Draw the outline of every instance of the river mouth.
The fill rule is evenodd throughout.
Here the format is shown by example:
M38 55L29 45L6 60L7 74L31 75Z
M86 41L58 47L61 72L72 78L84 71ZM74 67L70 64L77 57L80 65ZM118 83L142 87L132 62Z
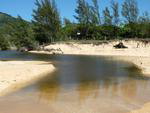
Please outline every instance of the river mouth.
M44 78L18 91L8 95L0 98L0 113L112 113L125 113L137 108L141 107L145 103L150 101L150 88L149 90L150 83L150 79L146 77L142 76L140 70L135 66L131 64L124 62L114 60L110 57L92 56L68 55L47 55L21 54L17 53L17 57L16 60L24 60L22 59L31 60L47 60L52 61L57 68L56 71L48 75ZM11 59L12 57L9 55L3 55L2 59ZM14 54L13 59L15 59L15 55Z

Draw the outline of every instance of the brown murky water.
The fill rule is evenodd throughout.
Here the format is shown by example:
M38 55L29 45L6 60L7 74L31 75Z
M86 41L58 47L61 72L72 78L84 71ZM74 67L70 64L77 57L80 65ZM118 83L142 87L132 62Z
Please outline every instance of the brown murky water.
M123 62L118 61L114 61L109 57L87 56L72 56L66 55L64 56L54 56L50 57L50 60L54 61L55 65L58 69L58 70L39 81L18 91L8 95L0 98L0 113L125 113L138 108L142 106L146 102L150 101L150 79L142 76L139 69L134 66L134 65Z

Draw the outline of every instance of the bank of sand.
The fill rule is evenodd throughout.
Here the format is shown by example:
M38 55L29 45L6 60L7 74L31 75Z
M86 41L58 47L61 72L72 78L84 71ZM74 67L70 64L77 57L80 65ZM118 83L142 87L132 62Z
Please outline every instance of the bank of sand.
M55 67L51 64L49 62L37 61L0 61L0 96L2 96L13 91L15 91L39 79L45 75L46 77L46 74L50 73L55 70Z
M123 42L127 47L128 45L128 49L114 49L113 46L119 42L114 41L107 44L102 44L98 45L92 44L69 43L59 43L51 45L45 47L45 49L52 50L50 49L59 50L61 49L63 52L63 54L71 54L90 55L96 55L111 56L115 60L122 60L134 63L136 65L141 68L143 73L147 76L149 76L150 74L150 46L148 45L145 47L143 44L136 41L123 41ZM3 95L11 91L16 90L26 85L30 82L37 80L44 75L51 72L55 69L51 64L47 62L37 61L0 61L0 95ZM142 109L135 111L131 112L134 113L149 113L150 109L150 104L146 104ZM62 52L51 51L53 52L38 51L32 51L32 53L42 53L51 54L55 52L57 53L61 53ZM138 43L139 47L137 49L137 45Z
M59 43L50 45L45 47L44 49L51 50L51 49L60 50L60 48L63 52L63 54L72 54L89 55L99 55L108 56L112 56L112 59L117 60L122 60L130 62L136 65L140 68L142 69L142 73L146 76L150 77L150 45L145 45L144 43L136 41L131 40L129 41L123 41L124 45L125 45L129 48L125 49L116 49L112 47L119 42L115 41L108 43L109 44L104 43L99 45L95 44L89 44L71 43ZM150 103L147 103L147 104L143 106L144 107L138 110L133 111L130 113L150 113ZM55 53L52 51L53 52L37 51L31 51L34 53L43 53L50 54ZM60 52L55 52L57 53L62 53Z
M143 74L147 75L145 76L150 76L150 45L146 45L146 46L142 43L141 42L130 40L132 41L123 41L124 45L125 45L129 48L125 49L116 49L112 47L119 42L115 41L114 41L107 44L106 43L98 45L90 44L84 44L69 42L71 43L59 43L50 45L45 47L44 49L47 50L53 50L51 51L53 52L37 51L32 51L32 53L50 54L54 53L58 54L63 52L63 54L71 54L88 55L99 55L108 56L112 56L113 59L122 60L134 63L136 65L140 68L142 69ZM139 47L137 49L137 43ZM59 50L57 51L53 51L54 50ZM58 51L61 50L62 52Z

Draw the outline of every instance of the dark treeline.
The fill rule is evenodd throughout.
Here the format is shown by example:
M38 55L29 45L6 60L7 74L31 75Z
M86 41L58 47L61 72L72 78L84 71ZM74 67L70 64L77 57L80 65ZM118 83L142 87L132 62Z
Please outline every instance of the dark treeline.
M74 18L78 21L74 22L66 18L63 19L63 23L61 20L60 14L57 7L55 0L36 0L35 3L36 7L33 11L33 18L31 22L24 21L19 15L18 18L9 17L9 15L0 15L0 49L3 50L9 49L10 45L18 48L24 47L30 49L35 49L38 45L47 44L55 41L68 40L108 40L113 39L136 38L140 38L145 39L150 38L150 17L147 11L143 12L143 15L139 15L139 11L138 4L136 0L124 0L123 4L119 4L117 1L113 0L111 1L111 5L106 7L103 11L100 11L99 0L92 0L91 5L85 0L77 0Z

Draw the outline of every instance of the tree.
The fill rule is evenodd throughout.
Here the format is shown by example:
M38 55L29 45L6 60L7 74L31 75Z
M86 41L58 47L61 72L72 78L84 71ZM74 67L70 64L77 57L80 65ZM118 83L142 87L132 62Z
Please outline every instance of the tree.
M84 0L78 0L77 3L77 9L76 7L75 11L77 15L74 16L80 24L86 24L86 25L91 23L90 20L90 7L88 3Z
M77 3L77 9L76 7L75 11L77 15L74 15L74 16L79 23L82 24L80 23L85 23L85 18L84 20L85 16L85 1L83 0L78 0Z
M74 16L77 20L79 24L89 25L93 24L95 25L99 25L100 23L100 17L99 8L98 1L96 0L91 0L93 1L93 5L89 5L89 3L84 0L78 0L77 3L77 8L75 9L76 15Z
M61 22L58 10L57 11L57 7L55 1L56 0L40 0L42 1L37 0L36 1L35 5L37 6L37 9L33 10L33 17L34 31L36 40L37 40L41 43L39 44L45 43L49 43L53 41L55 41L59 38L60 34L59 36L61 26Z
M127 23L136 23L138 18L138 11L139 13L138 6L136 0L125 0L122 6L122 15L126 20Z
M2 34L4 33L0 33L0 50L8 50L10 47L10 45L8 41L4 35Z
M108 8L107 6L103 12L104 21L104 25L112 25L112 17Z
M150 17L148 12L146 10L141 17L140 15L138 22L140 23L143 22L150 22Z
M80 33L80 35L77 35L78 39L82 39L85 38L85 40L88 36L88 34L89 26L90 26L92 22L90 21L92 20L91 15L91 6L84 0L78 0L77 3L77 8L75 9L76 15L74 16L77 20L79 24L78 29L77 27L78 31L76 31L76 35L79 31Z
M150 20L149 13L148 12L144 12L142 17L141 15L139 18L139 19L138 23L140 31L140 37L145 38L150 38Z
M69 19L65 18L64 17L63 24L64 24L61 30L62 31L63 39L64 40L72 39L72 37L74 30L76 26L75 23L71 22Z
M93 15L95 19L96 24L100 25L101 23L100 17L99 8L98 1L96 0L92 0L94 6L92 7L93 11L93 14L95 15Z
M119 19L119 6L118 2L117 2L113 0L112 0L111 5L111 6L113 13L113 25L117 25L116 26L118 25L120 20Z
M15 46L19 49L22 47L26 47L27 49L31 49L32 47L32 50L35 46L35 42L34 38L32 34L33 34L32 30L31 23L28 22L24 20L19 16L18 17L16 20L17 21L11 22L7 25L7 31L11 37L11 40Z

